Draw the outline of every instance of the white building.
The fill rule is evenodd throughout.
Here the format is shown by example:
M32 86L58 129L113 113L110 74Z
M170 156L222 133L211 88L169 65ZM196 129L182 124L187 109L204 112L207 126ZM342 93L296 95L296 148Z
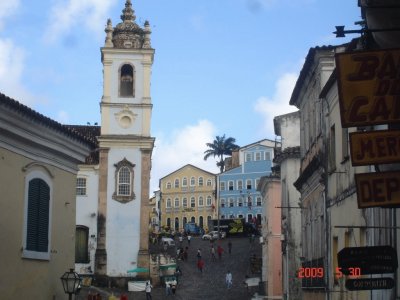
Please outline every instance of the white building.
M282 234L281 240L282 242L282 274L284 299L302 299L301 283L301 279L297 277L297 272L301 266L301 217L300 194L293 185L299 174L300 166L300 115L299 111L274 117L274 126L275 134L281 137L281 148L277 148L275 154L274 163L279 166L281 187L281 212Z
M110 18L107 23L105 45L101 49L101 60L103 64L103 95L100 103L101 113L101 126L70 126L86 135L93 135L97 137L98 147L93 155L87 159L87 163L80 166L77 182L77 240L76 251L77 255L76 270L83 274L95 274L98 282L108 283L110 277L123 279L129 276L127 271L136 267L149 267L148 241L149 205L149 185L152 151L155 139L150 135L150 127L152 106L150 92L150 81L154 52L150 44L150 26L147 20L142 28L136 24L134 11L130 0L127 0L121 16L122 22L113 27Z

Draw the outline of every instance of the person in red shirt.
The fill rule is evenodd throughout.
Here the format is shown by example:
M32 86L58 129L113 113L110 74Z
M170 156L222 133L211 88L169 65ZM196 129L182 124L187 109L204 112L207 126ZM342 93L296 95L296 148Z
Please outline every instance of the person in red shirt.
M222 253L224 252L224 249L220 246L222 245L218 245L217 250L218 256L220 261L222 257Z
M204 264L204 260L200 258L197 263L198 270L199 270L201 274L203 272Z

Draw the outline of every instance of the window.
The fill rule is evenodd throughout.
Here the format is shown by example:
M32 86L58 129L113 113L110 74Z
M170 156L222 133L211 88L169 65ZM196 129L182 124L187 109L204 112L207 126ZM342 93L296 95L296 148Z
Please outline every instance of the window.
M43 178L33 178L28 181L27 202L26 229L26 236L24 254L23 252L24 257L40 259L49 259L49 230L50 208L50 187Z
M231 198L228 199L229 207L234 207L234 200Z
M207 186L212 186L212 181L213 180L209 179L207 181Z
M191 222L194 223L195 223L195 217L193 215L191 218Z
M135 195L133 191L133 181L134 173L133 169L135 165L131 163L125 158L123 160L114 165L116 167L115 174L115 191L112 197L115 200L124 203L129 202L135 199Z
M225 219L225 215L221 215L221 219Z
M329 145L329 171L333 172L336 168L336 158L335 143L336 145L335 136L335 125L334 125L330 128Z
M179 231L179 219L177 216L175 219L175 230L178 231Z
M77 178L76 183L76 195L80 196L85 195L86 195L86 178Z
M259 195L256 199L256 204L257 206L261 206L262 204L262 199Z
M170 229L171 225L171 219L169 218L167 218L166 223L167 227L169 227Z
M349 151L348 146L349 148L348 141L349 143L348 134L348 128L343 128L342 131L342 160L344 161L348 159L349 157Z
M220 184L220 189L221 191L225 191L225 182L221 181Z
M238 199L238 206L241 207L243 206L243 199L244 198L240 197Z
M257 188L260 180L258 177L255 181L255 188Z
M89 263L89 253L88 246L89 228L85 226L78 226L80 225L76 226L75 248L75 263Z
M233 181L229 181L228 184L228 188L231 192L234 188L234 182Z
M171 182L168 182L166 186L167 189L171 189L172 187Z
M195 186L195 177L191 177L190 182L190 186Z
M188 205L187 199L185 196L182 200L182 205L183 207L187 207Z
M199 196L198 201L198 206L204 206L204 198L201 196Z
M166 201L166 208L171 208L172 206L172 202L170 198L169 197Z
M117 195L120 195L125 196L130 195L130 190L131 174L128 168L127 167L123 167L119 170L118 175L118 190Z
M265 152L265 160L271 160L271 153L272 152L269 151Z
M186 187L188 183L187 180L187 178L185 177L183 177L182 182L182 187Z
M249 189L247 190L252 189L252 181L253 180L249 179L247 180L246 181L246 189Z
M191 197L190 201L190 205L192 205L189 207L194 208L195 206L195 201L196 203L195 198L196 197Z
M211 206L212 204L212 200L211 196L207 196L206 203L207 206Z
M246 162L252 161L252 153L246 153Z
M235 217L235 215L234 214L230 214L229 218L232 219L236 218Z
M203 228L204 224L203 223L203 216L200 216L199 219L199 227Z
M174 206L177 207L179 207L179 202L180 202L179 198L175 198L174 202Z
M179 179L175 179L174 186L174 188L179 188Z
M255 155L255 159L256 161L260 161L262 158L262 152L256 152Z
M222 208L225 207L225 199L221 199L220 203L221 201L220 205Z
M238 190L242 190L243 188L243 181L242 180L238 180L237 183L237 188Z
M119 92L121 97L134 97L134 67L128 64L125 64L121 67L120 72L120 88Z
M198 184L199 186L203 186L204 182L204 181L203 177L199 177L198 180Z

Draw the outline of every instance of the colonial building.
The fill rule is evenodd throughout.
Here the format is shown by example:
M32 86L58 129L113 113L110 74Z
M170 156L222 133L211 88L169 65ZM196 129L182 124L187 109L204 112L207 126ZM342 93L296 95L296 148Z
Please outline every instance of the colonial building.
M216 218L215 191L215 174L209 172L192 165L188 164L160 179L159 184L161 195L161 225L175 231L182 231L186 223L193 222L205 230L208 230L208 220Z
M332 72L335 66L334 61L335 47L331 46L310 48L289 102L300 110L300 150L301 160L299 176L294 184L301 194L300 200L302 209L302 224L301 228L302 234L302 268L311 268L324 270L323 276L305 277L303 273L302 282L303 298L312 300L321 299L326 299L327 287L327 280L333 273L328 264L329 257L327 256L329 244L329 227L326 203L327 184L325 180L327 173L326 163L327 159L324 144L324 116L321 109L322 104L319 95Z
M257 189L258 184L261 177L271 174L272 161L274 155L273 150L276 145L274 141L265 139L245 146L232 153L232 157L230 166L228 170L218 175L218 185L219 209L218 214L220 219L229 218L245 218L247 222L252 222L256 221L259 226L261 224L262 216L262 197L260 193Z
M95 141L80 134L40 114L12 99L0 93L0 205L0 239L3 244L0 248L1 261L0 280L1 299L64 299L65 297L60 278L65 272L74 267L75 257L75 186L79 163L83 163L95 145Z
M89 274L93 271L99 281L109 282L109 278L121 278L121 284L128 276L127 271L136 267L149 268L148 240L149 226L149 183L152 151L154 144L154 139L150 133L152 105L150 93L150 79L154 53L150 43L150 26L147 20L142 29L135 21L136 17L130 0L127 0L121 16L122 21L113 27L110 18L107 22L105 43L101 50L101 59L103 66L103 95L100 103L101 115L101 127L69 126L86 134L97 136L97 151L93 158L88 158L87 163L80 165L77 182L77 217L76 221L78 240L76 247L77 254L76 269L83 274Z
M281 220L282 234L281 238L282 264L282 282L284 299L291 299L295 300L302 299L301 280L297 275L301 265L300 257L302 256L301 247L302 242L301 237L301 216L302 208L300 204L300 194L296 189L293 184L298 177L298 171L300 167L300 114L299 111L274 117L274 127L275 135L281 138L281 147L275 148L274 167L279 175L281 184Z
M282 262L281 239L281 184L279 174L272 173L274 174L267 176L262 176L258 185L258 189L263 197L263 214L264 218L261 231L262 235L262 282L264 282L265 288L265 293L268 298L277 299L282 299Z

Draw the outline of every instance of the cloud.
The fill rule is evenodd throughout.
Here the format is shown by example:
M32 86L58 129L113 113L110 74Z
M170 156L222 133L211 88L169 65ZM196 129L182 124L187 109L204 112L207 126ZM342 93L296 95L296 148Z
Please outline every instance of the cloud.
M117 1L115 0L69 0L65 2L58 1L51 9L48 31L44 35L47 42L54 42L61 38L67 37L68 41L74 40L74 32L81 33L81 28L82 26L91 31L98 33L99 36L104 33L102 25L99 28L99 24L106 24L107 14L110 9Z
M18 0L15 0L11 1L0 1L0 30L2 30L4 25L4 19L5 19L10 16L16 12L20 4L20 1Z
M274 95L270 97L263 96L257 99L254 106L254 110L262 115L263 119L263 129L264 135L270 136L274 135L273 128L273 118L276 116L289 113L297 110L297 108L289 105L290 98L297 79L299 75L296 73L285 73L276 82Z
M211 158L204 162L204 151L207 150L206 143L211 142L215 139L215 129L213 124L207 120L200 120L196 125L189 125L174 132L169 137L162 133L156 135L155 147L153 152L150 191L151 193L158 189L159 179L173 172L187 164L191 164L195 166L210 172L217 173L216 161Z
M18 101L27 105L33 105L34 103L43 102L43 100L39 100L39 98L30 93L23 85L23 72L25 68L25 60L26 54L23 49L15 45L11 39L0 39L0 84L1 92L10 97Z

